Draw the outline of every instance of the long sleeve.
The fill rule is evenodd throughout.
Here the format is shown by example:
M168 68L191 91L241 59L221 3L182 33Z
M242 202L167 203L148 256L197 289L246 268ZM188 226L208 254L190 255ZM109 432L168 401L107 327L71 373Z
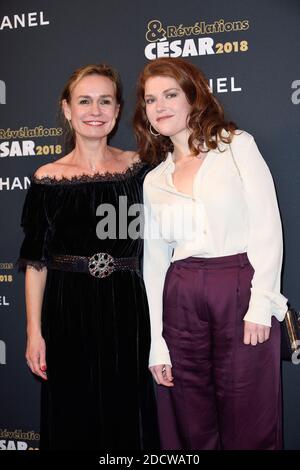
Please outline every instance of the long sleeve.
M271 318L274 314L279 321L283 320L287 308L286 304L287 300L280 292L280 282L283 250L282 231L280 216L272 177L268 168L257 147L253 138L248 135L251 139L246 149L239 153L238 147L234 151L241 174L248 213L248 236L247 251L248 257L255 271L252 282L251 295L249 307L244 319L256 323L271 326Z
M149 366L161 364L171 364L168 348L162 335L163 325L162 327L163 304L163 290L166 273L170 264L172 249L159 235L160 234L158 225L150 203L146 180L144 186L144 197L145 217L144 234L145 232L144 243L144 266L143 271L149 306L151 329L151 345L149 361Z
M49 226L46 213L45 204L45 189L43 185L32 182L26 196L23 209L21 222L25 235L20 251L18 262L18 264L21 269L25 269L28 264L38 269L43 268L47 263L46 241L47 233Z

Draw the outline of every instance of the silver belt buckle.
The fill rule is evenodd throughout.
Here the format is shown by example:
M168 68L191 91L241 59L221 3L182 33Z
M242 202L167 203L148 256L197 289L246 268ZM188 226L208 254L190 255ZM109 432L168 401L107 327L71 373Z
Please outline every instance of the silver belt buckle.
M106 253L97 253L90 257L88 264L88 268L91 275L97 278L104 278L110 275L114 270L115 265L114 264L114 258L110 255Z

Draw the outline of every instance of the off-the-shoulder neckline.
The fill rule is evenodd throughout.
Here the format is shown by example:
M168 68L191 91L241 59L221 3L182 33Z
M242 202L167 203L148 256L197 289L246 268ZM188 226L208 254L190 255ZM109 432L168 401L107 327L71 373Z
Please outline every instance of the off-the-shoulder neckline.
M92 175L88 174L84 174L76 175L69 177L64 177L58 178L55 176L48 176L46 175L40 178L34 175L31 177L31 181L37 184L54 185L67 184L90 183L92 182L119 181L126 179L134 174L141 168L147 164L143 161L136 161L122 172L114 172L96 173Z

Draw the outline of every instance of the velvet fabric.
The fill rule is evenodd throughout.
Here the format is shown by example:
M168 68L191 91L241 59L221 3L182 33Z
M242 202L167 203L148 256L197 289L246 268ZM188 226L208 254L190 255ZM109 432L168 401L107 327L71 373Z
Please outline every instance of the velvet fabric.
M133 450L158 448L158 435L153 385L148 366L150 331L147 299L140 271L117 271L103 279L94 278L89 274L48 269L42 312L42 332L46 342L46 354L48 381L42 383L41 414L41 449L86 449ZM137 163L124 173L76 177L71 179L58 180L51 178L33 179L25 201L22 219L25 235L20 254L20 265L30 264L39 269L48 262L52 255L64 254L90 256L98 252L105 252L115 257L140 257L142 253L142 240L117 235L116 239L100 240L96 234L96 225L102 218L96 215L97 206L105 203L112 204L116 210L117 219L116 228L118 233L119 196L127 196L127 206L142 202L142 186L144 177L149 169L144 163ZM134 217L128 217L128 225Z

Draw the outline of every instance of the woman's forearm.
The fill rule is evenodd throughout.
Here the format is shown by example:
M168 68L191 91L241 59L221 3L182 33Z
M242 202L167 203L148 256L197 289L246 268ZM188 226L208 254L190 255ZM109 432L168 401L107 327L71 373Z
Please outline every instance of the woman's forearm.
M28 266L26 270L25 281L26 312L27 314L27 334L41 334L41 315L43 299L47 275L47 268L43 268L42 270L37 270Z

